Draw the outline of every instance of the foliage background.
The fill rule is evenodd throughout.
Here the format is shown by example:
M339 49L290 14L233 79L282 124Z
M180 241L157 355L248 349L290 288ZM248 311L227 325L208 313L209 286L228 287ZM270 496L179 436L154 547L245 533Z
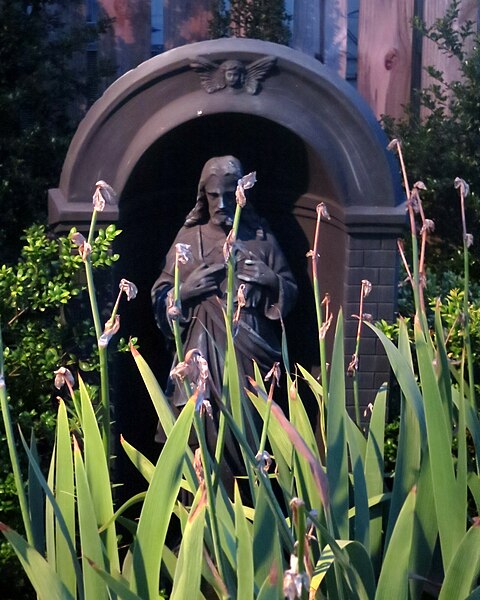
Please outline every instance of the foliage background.
M63 160L71 138L87 107L87 91L93 84L86 71L85 52L86 45L95 41L108 26L108 21L100 21L95 25L86 24L77 14L83 4L78 0L0 0L0 132L0 207L0 246L2 250L2 261L16 260L21 248L20 238L24 229L36 221L44 221L46 217L46 195L48 188L57 183Z

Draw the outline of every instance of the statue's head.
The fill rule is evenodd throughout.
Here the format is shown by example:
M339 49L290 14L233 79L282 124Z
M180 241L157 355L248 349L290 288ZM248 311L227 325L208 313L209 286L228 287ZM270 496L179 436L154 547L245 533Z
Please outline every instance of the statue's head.
M242 177L243 173L240 161L232 156L210 158L203 167L198 188L196 205L187 217L185 225L190 226L211 220L214 224L232 226L235 209L235 192L238 180Z
M223 72L225 81L225 84L229 87L240 87L243 85L245 76L245 68L241 62L237 60L228 60L221 64L220 68Z

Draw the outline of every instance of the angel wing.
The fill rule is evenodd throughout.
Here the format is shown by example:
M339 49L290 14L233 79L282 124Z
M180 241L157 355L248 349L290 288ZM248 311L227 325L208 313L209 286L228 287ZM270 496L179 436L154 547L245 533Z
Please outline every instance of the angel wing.
M253 95L257 92L261 81L263 81L276 62L276 57L266 56L255 61L245 67L246 74L244 87L246 92Z
M226 87L224 76L222 72L217 64L203 57L199 56L190 62L190 67L199 74L202 86L207 93L212 93L217 91Z

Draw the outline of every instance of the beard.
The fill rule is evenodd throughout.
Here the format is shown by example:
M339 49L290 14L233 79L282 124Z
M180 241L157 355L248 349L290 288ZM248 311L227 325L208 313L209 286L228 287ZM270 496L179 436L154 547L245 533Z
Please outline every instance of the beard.
M211 223L217 226L222 226L231 227L233 224L233 218L230 216L225 214L219 213L215 213L217 214L212 215L210 221L211 219Z

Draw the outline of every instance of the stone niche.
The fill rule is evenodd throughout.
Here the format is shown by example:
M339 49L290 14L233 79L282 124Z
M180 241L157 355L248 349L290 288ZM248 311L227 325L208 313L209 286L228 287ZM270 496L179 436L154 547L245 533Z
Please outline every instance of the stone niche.
M119 195L119 207L108 206L101 219L116 222L123 231L116 246L122 257L114 275L135 281L141 292L135 301L122 306L122 335L138 336L141 351L164 384L172 360L152 317L149 290L160 269L161 261L195 199L199 175L204 162L211 157L230 153L241 159L246 172L256 169L258 182L250 197L260 214L268 219L296 275L300 293L296 309L286 322L291 363L297 362L314 371L318 366L318 344L308 250L313 246L317 204L325 201L332 220L321 223L320 274L322 294L329 291L335 315L342 305L346 319L346 365L354 349L357 321L350 316L358 312L361 279L369 279L374 287L363 309L377 319L391 319L394 314L397 277L396 238L401 234L406 217L394 158L386 151L387 140L369 108L351 86L311 57L277 44L245 39L221 39L180 47L153 58L118 79L90 109L73 139L64 164L59 187L49 191L49 221L59 232L72 226L83 227L90 221L92 192L97 179L110 183ZM119 429L132 444L142 447L153 438L157 420L130 356L123 356L115 362L116 418ZM371 403L379 386L389 378L389 367L378 340L366 330L361 346L360 381L362 404ZM235 72L231 80L226 77L229 64Z

